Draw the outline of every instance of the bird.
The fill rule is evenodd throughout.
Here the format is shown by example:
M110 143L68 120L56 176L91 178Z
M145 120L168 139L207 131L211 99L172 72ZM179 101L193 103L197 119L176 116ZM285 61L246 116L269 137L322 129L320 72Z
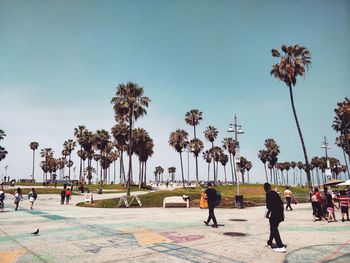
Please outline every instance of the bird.
M31 233L33 235L38 235L39 234L39 230L38 228L35 232Z

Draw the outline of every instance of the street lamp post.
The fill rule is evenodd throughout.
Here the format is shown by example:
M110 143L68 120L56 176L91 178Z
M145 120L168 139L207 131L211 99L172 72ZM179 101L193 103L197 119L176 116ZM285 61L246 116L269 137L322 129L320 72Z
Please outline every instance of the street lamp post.
M237 207L242 208L243 208L243 195L240 194L240 190L239 185L240 185L239 178L240 171L241 170L237 169L237 163L239 162L240 158L240 148L238 140L238 134L244 134L244 132L241 125L237 124L237 118L235 113L234 118L234 123L229 126L228 132L234 132L235 137L235 141L236 151L234 163L237 176L237 192L235 197L236 205Z
M321 149L322 147L325 151L326 165L325 175L328 177L330 177L331 176L330 165L328 158L328 154L327 150L330 149L329 143L327 141L326 136L324 136L324 141L322 142Z

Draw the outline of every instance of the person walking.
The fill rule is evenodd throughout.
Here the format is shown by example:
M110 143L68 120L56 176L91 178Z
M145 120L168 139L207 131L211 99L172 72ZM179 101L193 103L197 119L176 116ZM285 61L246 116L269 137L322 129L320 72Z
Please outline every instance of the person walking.
M350 198L346 195L346 191L345 190L341 190L340 193L340 195L338 199L340 208L341 208L342 220L343 223L345 220L345 214L347 217L347 221L350 221L349 218L349 214Z
M61 205L63 205L65 201L66 193L66 188L64 187L60 194L61 198Z
M17 212L19 204L21 200L23 200L22 192L20 187L18 187L15 192L14 195L14 199L15 209Z
M34 202L37 198L37 194L34 188L33 187L29 193L28 192L28 197L30 204L30 209L33 210L33 206Z
M216 205L217 201L217 191L213 188L211 183L209 182L207 183L208 187L205 192L206 197L208 204L209 215L207 221L204 221L205 225L209 225L209 224L212 219L214 224L211 226L218 229L218 226L216 218L214 213L214 209Z
M289 190L289 186L286 186L286 188L284 192L284 196L286 200L287 204L286 206L286 210L287 212L288 208L292 211L293 210L291 206L292 194L293 193Z
M267 212L265 217L269 219L270 227L270 236L266 246L271 249L273 245L272 242L275 238L277 248L272 249L276 252L285 253L286 251L286 247L282 242L279 232L278 227L280 222L284 221L284 208L283 203L278 193L277 193L271 189L271 185L268 183L264 183L264 189L266 193L266 202Z
M70 188L67 188L66 192L65 190L66 204L69 205L70 198L71 194Z

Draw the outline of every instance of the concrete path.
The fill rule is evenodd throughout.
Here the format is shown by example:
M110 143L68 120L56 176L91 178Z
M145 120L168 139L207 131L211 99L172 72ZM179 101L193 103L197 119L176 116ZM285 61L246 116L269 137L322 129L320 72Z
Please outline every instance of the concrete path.
M280 232L284 243L288 245L286 254L279 254L265 247L269 232L268 220L264 218L265 207L238 209L216 209L216 215L220 225L218 229L203 225L209 211L196 208L118 208L114 209L84 208L71 205L60 205L60 197L56 195L40 195L34 206L35 210L30 211L28 199L21 202L19 211L13 211L12 200L7 199L5 212L0 213L0 263L15 262L146 262L201 262L304 262L350 262L350 222L341 222L337 211L338 222L330 223L324 222L312 222L311 208L309 204L298 204L293 211L286 212L286 220L280 226ZM95 198L115 197L121 194L95 195ZM73 196L72 203L83 201L84 196ZM40 231L38 236L31 235L38 227ZM224 233L232 233L236 236L229 236Z

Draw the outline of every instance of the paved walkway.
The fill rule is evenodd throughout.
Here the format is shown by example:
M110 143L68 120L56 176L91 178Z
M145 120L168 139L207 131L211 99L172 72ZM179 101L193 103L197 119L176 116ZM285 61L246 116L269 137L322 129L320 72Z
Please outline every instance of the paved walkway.
M275 262L350 262L350 222L312 222L311 209L309 204L298 204L292 212L286 212L286 220L279 226L283 242L288 245L286 254L279 254L265 247L269 232L268 221L264 217L265 207L238 209L215 209L220 226L216 229L204 225L203 221L207 216L208 211L195 208L121 208L117 209L85 208L69 205L60 205L59 201L60 197L56 195L40 195L34 206L35 210L30 211L28 199L21 202L19 211L13 211L12 200L6 200L5 212L0 213L0 262L90 262L165 262L169 263L176 262ZM105 194L94 198L115 197L121 194ZM73 202L83 201L84 196L73 196ZM37 237L30 234L40 227L40 232ZM226 236L227 231L239 236Z

